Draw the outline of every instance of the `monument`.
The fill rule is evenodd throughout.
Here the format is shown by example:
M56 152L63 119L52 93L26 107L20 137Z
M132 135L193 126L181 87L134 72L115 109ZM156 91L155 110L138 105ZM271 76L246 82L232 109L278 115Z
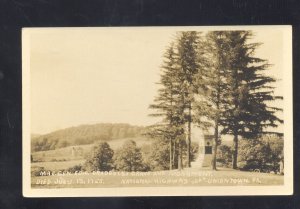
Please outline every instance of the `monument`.
M192 141L198 142L199 143L198 152L198 156L194 162L191 162L191 167L196 168L201 168L210 167L211 165L212 160L213 156L213 151L214 135L212 135L205 133L198 128L194 127L192 137Z

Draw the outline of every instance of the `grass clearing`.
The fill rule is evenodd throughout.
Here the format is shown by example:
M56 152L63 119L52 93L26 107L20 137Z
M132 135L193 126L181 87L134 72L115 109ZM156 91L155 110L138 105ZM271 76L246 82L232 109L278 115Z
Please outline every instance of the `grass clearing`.
M32 154L33 160L36 162L43 162L64 161L68 161L81 160L85 158L85 157L90 151L95 144L89 144L87 145L78 145L70 146L53 150L42 151L34 152ZM137 145L137 146L141 147L145 144L149 144L152 142L142 137L137 137L135 138L125 138L112 140L107 142L114 151L118 149L128 140L132 140L136 141ZM71 150L75 150L75 154L74 155L74 151Z

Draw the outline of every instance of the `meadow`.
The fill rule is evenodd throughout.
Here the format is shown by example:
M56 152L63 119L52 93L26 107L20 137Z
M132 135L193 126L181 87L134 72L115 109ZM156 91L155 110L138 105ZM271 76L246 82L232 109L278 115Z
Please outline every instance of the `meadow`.
M64 170L73 167L77 165L83 165L86 157L92 148L96 144L90 144L86 145L80 145L70 146L62 148L52 150L33 152L32 153L33 162L31 164L31 171L37 170L41 168L44 170L49 170L53 171ZM150 144L151 142L144 138L141 137L137 138L128 138L118 139L112 140L108 142L110 146L113 150L117 150L123 145L126 140L134 140L138 144L136 145L140 147L146 144ZM75 155L73 151L71 150L75 150Z

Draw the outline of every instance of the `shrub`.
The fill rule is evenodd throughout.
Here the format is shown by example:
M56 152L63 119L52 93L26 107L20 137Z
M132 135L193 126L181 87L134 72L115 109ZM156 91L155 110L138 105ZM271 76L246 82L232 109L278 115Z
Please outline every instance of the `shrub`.
M87 171L97 171L95 170L104 171L108 171L112 169L113 167L113 163L112 159L114 154L113 150L112 150L107 142L100 142L99 144L93 147L89 155L88 156L86 161L84 167Z
M232 152L231 147L230 147L226 145L221 145L218 147L217 154L217 163L222 167L230 167L232 163Z
M239 167L243 170L258 170L264 172L268 172L273 171L277 172L279 168L279 161L281 160L281 156L283 156L283 140L277 137L271 135L266 135L261 138L253 140L241 140L239 151Z
M162 170L168 170L169 168L169 155L170 157L169 150L169 146L168 142L165 141L167 140L157 139L155 140L154 140L150 146L149 151L145 156L145 162L151 170L155 171Z
M114 157L114 165L116 170L131 172L132 171L146 171L148 167L144 164L141 151L137 146L135 141L131 140L129 140L124 143L121 149L117 150Z
M84 171L85 170L83 166L81 165L75 165L75 166L68 168L67 171L71 173L75 173L77 171Z

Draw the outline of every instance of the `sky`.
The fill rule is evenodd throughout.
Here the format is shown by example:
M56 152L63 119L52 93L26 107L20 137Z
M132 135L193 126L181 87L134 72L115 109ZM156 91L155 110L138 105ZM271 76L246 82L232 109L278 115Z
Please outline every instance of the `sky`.
M148 116L152 111L148 108L157 93L160 70L162 62L162 56L166 48L172 40L176 31L187 30L187 28L161 27L151 27L129 28L60 28L31 29L30 34L30 83L31 133L43 134L60 129L83 124L106 123L128 123L134 125L150 125L160 120ZM264 43L257 51L257 56L268 60L273 65L268 72L271 76L280 79L283 74L283 60L282 55L283 45L281 28L271 27L264 28L258 27L253 30L255 36L252 41ZM282 82L278 81L276 85L276 95L283 95ZM194 28L192 29L205 32L212 29Z

